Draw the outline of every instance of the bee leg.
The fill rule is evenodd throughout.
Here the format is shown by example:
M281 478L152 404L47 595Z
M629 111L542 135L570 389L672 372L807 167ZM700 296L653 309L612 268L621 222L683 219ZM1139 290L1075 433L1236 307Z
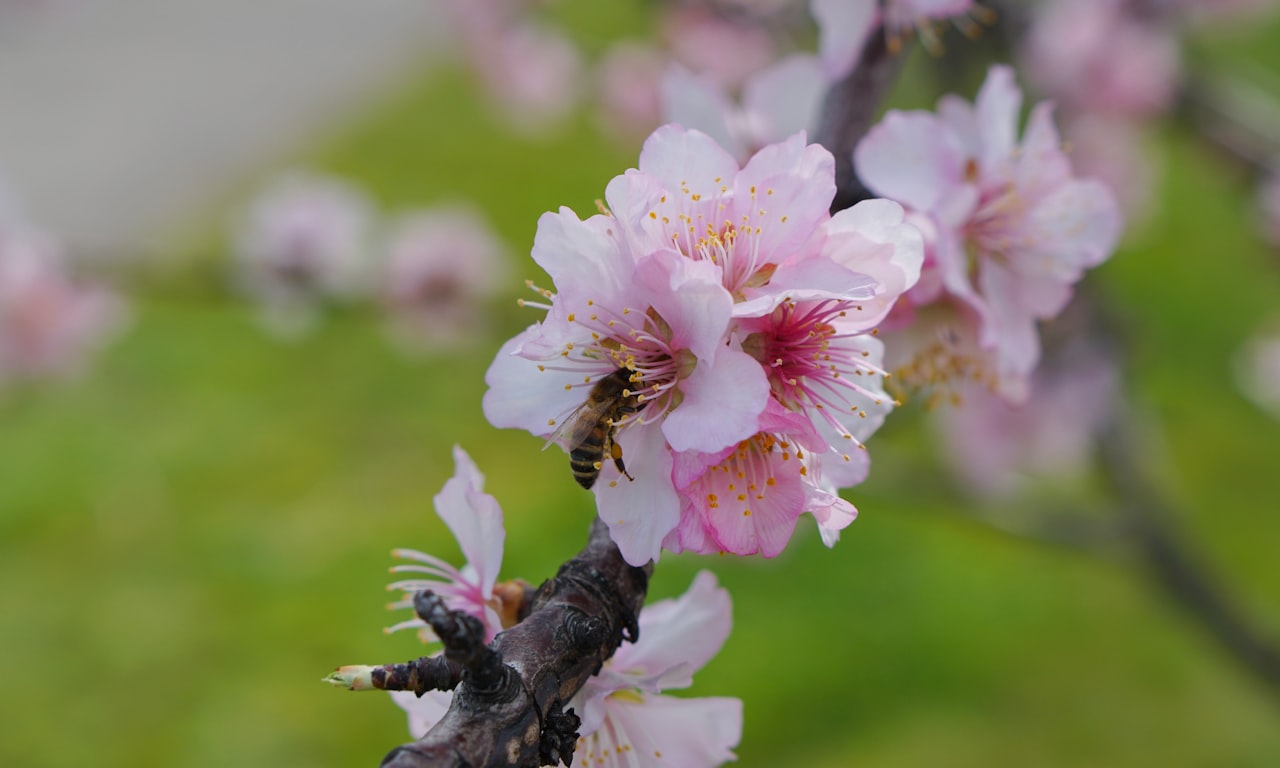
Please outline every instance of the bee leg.
M621 447L615 442L611 442L609 449L610 456L619 472L628 478L628 480L634 482L634 478L627 471L622 457L623 455Z

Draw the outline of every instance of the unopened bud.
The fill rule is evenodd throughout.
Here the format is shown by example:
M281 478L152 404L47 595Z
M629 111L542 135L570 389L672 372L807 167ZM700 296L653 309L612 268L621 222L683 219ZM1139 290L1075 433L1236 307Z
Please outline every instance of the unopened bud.
M372 672L380 667L361 665L348 665L340 667L325 677L323 681L331 685L353 691L372 690L376 689L372 679Z

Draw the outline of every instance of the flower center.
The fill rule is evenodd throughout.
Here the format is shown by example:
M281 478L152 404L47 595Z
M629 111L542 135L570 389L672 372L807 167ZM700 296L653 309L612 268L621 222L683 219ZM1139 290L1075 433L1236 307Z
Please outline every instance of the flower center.
M855 302L831 299L822 301L799 303L787 300L773 311L768 330L748 335L742 348L765 366L773 393L780 403L793 411L816 410L847 439L853 438L836 417L834 412L853 413L862 419L867 417L866 407L870 404L881 405L885 397L879 386L879 379L887 374L870 359L872 353L857 341L864 332L841 330L842 319L861 309Z

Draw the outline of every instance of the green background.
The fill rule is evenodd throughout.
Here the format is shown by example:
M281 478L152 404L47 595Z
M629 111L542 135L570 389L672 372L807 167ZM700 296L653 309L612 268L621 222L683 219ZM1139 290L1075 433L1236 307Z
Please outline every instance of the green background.
M464 71L435 67L319 146L300 148L294 160L354 179L392 210L464 198L481 206L517 255L510 294L492 307L490 332L450 353L408 358L387 343L378 318L357 311L334 315L299 343L275 342L224 289L218 210L175 267L152 271L136 299L133 329L79 381L2 393L0 422L0 766L370 766L407 737L401 712L382 695L329 690L319 679L337 664L400 661L420 654L412 633L386 636L390 548L411 546L460 562L456 546L432 511L431 498L452 472L451 445L467 448L507 513L506 576L541 581L581 546L593 509L556 451L541 452L538 438L486 426L480 411L483 373L501 341L537 317L513 306L520 277L538 277L527 255L539 213L564 205L589 214L609 179L634 163L637 148L612 144L584 114L563 134L537 142L515 138L488 114ZM743 766L1270 766L1280 764L1280 704L1154 587L1139 561L1116 547L1099 556L1014 537L974 520L995 513L1036 517L1037 508L981 509L940 470L922 414L906 408L872 440L872 479L849 494L863 512L835 549L827 551L807 525L778 560L664 557L652 583L655 598L680 593L700 568L712 568L734 597L735 628L723 652L698 675L693 694L739 696L746 702ZM1176 526L1265 631L1280 638L1280 425L1238 396L1231 382L1231 355L1278 308L1280 257L1254 240L1247 181L1174 126L1152 137L1165 168L1152 220L1094 277L1138 338L1130 384L1160 438L1147 457L1177 508ZM610 10L579 1L564 16L591 53L649 24L637 3ZM1270 33L1200 43L1200 54L1280 70ZM917 56L901 97L907 103L931 102ZM1097 495L1086 487L1053 497L1096 519Z

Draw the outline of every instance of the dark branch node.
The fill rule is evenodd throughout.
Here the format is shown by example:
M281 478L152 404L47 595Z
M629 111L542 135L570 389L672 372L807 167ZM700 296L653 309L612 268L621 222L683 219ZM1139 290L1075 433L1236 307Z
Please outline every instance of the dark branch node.
M428 589L414 594L414 607L419 617L430 625L444 645L444 657L466 669L462 678L467 681L470 693L482 698L490 698L509 688L510 670L503 664L501 656L485 643L485 628L480 620L465 613L450 609L442 598Z
M391 691L411 691L420 697L428 690L453 690L462 679L464 671L460 665L442 656L430 656L400 664L385 665L374 670L371 674L373 685L379 689Z
M539 758L542 765L571 765L578 737L578 730L581 724L581 719L572 709L562 710L562 704L557 700L552 705L543 722L539 746Z

